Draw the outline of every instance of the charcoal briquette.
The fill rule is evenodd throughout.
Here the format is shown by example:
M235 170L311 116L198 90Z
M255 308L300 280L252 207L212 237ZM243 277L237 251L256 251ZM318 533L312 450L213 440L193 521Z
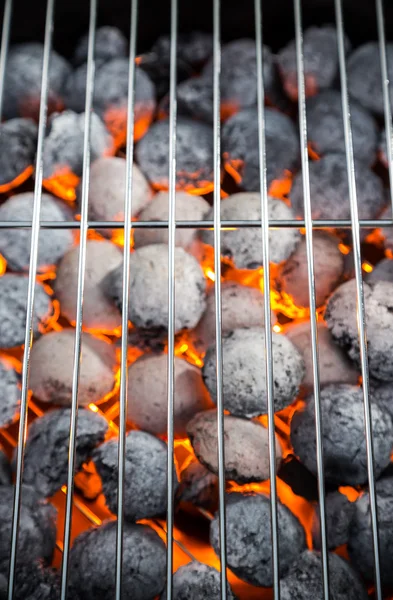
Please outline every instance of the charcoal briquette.
M102 26L97 29L95 35L94 58L100 60L107 61L112 59L126 56L127 52L127 41L124 35L117 27L109 26ZM78 66L87 61L88 55L88 44L89 38L88 34L86 34L80 38L75 48L72 61L74 65Z
M199 562L193 561L180 567L173 575L173 594L172 596L174 600L218 600L221 598L220 587L220 572L211 566ZM227 583L226 598L229 600L236 600L229 583ZM160 600L167 600L167 595L166 590L160 595Z
M60 593L60 578L58 572L54 569L43 566L41 562L26 557L27 562L18 561L16 565L14 594L13 596L14 600L58 600ZM7 600L7 579L5 578L5 585L3 585L3 578L0 573L0 600Z
M19 412L20 397L21 393L19 387L19 378L15 369L4 360L0 359L0 427L4 427L12 423Z
M263 328L254 327L247 329L239 329L233 330L224 335L222 339L223 359L223 392L224 406L232 415L249 418L267 413L267 389L265 363L265 333ZM275 411L279 411L292 403L296 399L305 371L303 358L291 341L283 335L272 332L273 345L274 403ZM216 350L215 343L208 348L202 373L206 385L214 402L217 398L216 363Z
M183 468L180 474L180 481L176 497L180 503L189 503L195 506L204 508L212 512L216 511L218 499L218 477L214 474L197 460L193 458L190 463Z
M378 283L376 282L381 281L385 281L393 283L393 260L389 258L385 258L378 262L374 267L372 271L365 276L365 280L370 284Z
M388 226L389 227L382 227L381 231L383 238L383 243L385 250L388 250L393 256L393 228ZM389 201L388 205L381 215L381 219L392 220L392 207L390 201Z
M22 183L32 174L35 157L37 137L37 126L31 119L15 118L0 124L0 154L1 160L0 183L0 192L4 192L16 187Z
M7 456L0 445L0 486L5 486L11 484L11 477L12 473L10 464Z
M376 404L393 419L393 383L391 382L382 383L378 381L372 381L373 385L372 390L373 398Z
M81 600L97 600L97 589L101 600L113 600L116 588L116 553L117 525L116 521L110 521L79 535L75 540L70 553L69 585L68 589L70 598L76 597ZM122 578L122 593L125 598L133 598L133 600L143 600L152 599L162 592L166 578L166 549L164 543L156 532L147 525L133 524L125 522L123 527Z
M379 145L379 157L384 166L385 166L387 170L389 167L388 151L387 144L387 140L386 129L384 128L380 136Z
M227 563L229 568L241 579L252 585L264 587L271 587L273 583L270 505L270 499L267 495L232 493L227 495L226 512ZM301 552L305 549L305 535L302 525L289 509L278 500L277 504L279 543L279 556L280 576L283 577ZM217 555L219 555L219 517L218 512L211 523L210 532L210 541Z
M335 491L327 494L325 498L325 509L327 532L328 549L332 550L348 542L350 522L356 510L354 502L350 501L345 494ZM317 505L313 516L312 525L313 548L321 550L321 533L320 512L319 505Z
M178 84L176 89L177 101L177 111L180 116L189 118L193 118L212 125L213 123L213 92L212 77L192 77ZM161 101L159 107L159 112L160 116L168 116L170 111L170 97L168 93Z

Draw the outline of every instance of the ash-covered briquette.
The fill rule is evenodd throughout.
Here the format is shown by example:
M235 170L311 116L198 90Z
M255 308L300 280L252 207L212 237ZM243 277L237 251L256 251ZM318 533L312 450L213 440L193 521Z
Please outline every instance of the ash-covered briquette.
M223 359L223 390L224 408L234 415L249 418L267 413L267 388L265 362L265 333L263 328L254 327L249 329L239 329L233 330L224 335L222 339ZM298 394L299 388L304 375L304 360L289 338L272 332L273 348L274 400L275 411L279 411L291 404ZM208 348L202 372L204 380L214 402L216 402L217 394L216 369L216 349L215 343Z
M338 248L339 242L338 238L326 232L316 231L313 235L313 253L315 278L316 307L321 306L338 285L344 273L344 256ZM291 296L295 305L308 308L310 303L308 282L309 284L307 252L307 243L304 235L292 255L285 263L278 268L277 277L277 288ZM281 230L277 233L281 234Z
M94 58L100 60L107 61L112 59L126 56L127 52L127 41L124 35L117 27L109 26L102 26L97 29L95 35ZM72 61L75 66L78 66L87 61L88 55L88 47L89 35L85 34L80 39L77 44L74 52Z
M204 198L179 191L176 194L176 220L182 221L193 220L199 221L203 220L210 207L208 203ZM167 221L169 214L169 192L161 191L156 194L153 198L139 214L139 220L144 221ZM168 229L141 229L134 229L134 247L137 248L151 244L167 244L169 237ZM175 242L176 246L182 247L186 250L192 251L194 245L197 241L197 230L193 229L177 229L176 233Z
M211 190L213 186L213 132L210 125L182 117L178 117L176 131L176 188L201 194ZM169 119L164 119L153 124L145 136L138 144L136 148L136 157L140 167L155 189L169 189Z
M374 384L372 388L372 392L373 398L376 404L393 419L393 382L388 382L384 383L373 381Z
M328 549L332 550L348 542L350 523L355 511L355 502L351 502L346 496L338 491L334 491L326 495L325 500ZM312 525L312 529L313 547L318 550L321 548L321 533L320 512L319 505L317 505L313 516Z
M288 573L280 582L280 592L281 600L323 600L324 596L322 574L322 562L320 553L315 551L305 550L297 559L290 569ZM348 562L332 552L328 554L329 571L329 597L333 600L368 600L368 593L358 574L353 570Z
M125 519L132 521L164 515L167 508L167 447L166 443L147 432L131 430L126 437L125 463L124 500L123 506ZM118 440L110 440L103 444L94 452L93 459L102 481L103 491L107 505L112 513L117 514L118 504ZM177 477L174 471L175 487L177 486Z
M218 600L221 598L220 577L220 572L208 565L195 561L189 563L180 567L173 575L173 600ZM229 583L227 582L226 598L229 600L236 600ZM160 595L160 600L167 600L167 595L166 590Z
M116 521L110 521L79 535L75 540L70 553L69 584L68 590L70 598L76 597L80 600L97 600L97 589L101 600L113 600L116 588L116 551L117 525ZM125 598L131 598L135 600L146 600L155 598L164 588L166 577L166 551L165 544L154 530L147 525L133 524L125 522L123 527L122 578L122 593Z
M20 397L21 392L18 386L19 382L19 378L17 373L11 365L9 365L4 361L0 359L0 427L4 427L12 423L19 411Z
M87 240L86 247L85 282L83 310L83 325L86 330L101 330L109 333L121 326L121 315L113 303L109 301L102 289L102 281L110 272L122 263L123 256L119 247L109 241ZM63 258L58 266L55 283L55 295L60 302L61 312L72 324L76 321L79 254L79 246L69 251Z
M268 430L256 421L234 417L230 415L224 415L225 465L225 478L241 484L263 481L269 479L269 463ZM187 432L197 458L214 473L218 474L217 410L208 410L194 416L187 426ZM280 467L282 456L281 447L276 437L275 445L276 451L276 470Z
M376 282L380 281L385 281L393 283L393 260L389 258L384 258L375 265L372 271L365 276L365 280L370 284L378 283Z
M27 563L17 562L13 600L57 600L60 596L60 578L58 572L54 569L45 567L38 561L27 557ZM7 600L7 578L0 573L0 600Z
M345 154L334 153L323 156L320 160L309 163L310 188L312 217L316 219L351 219L347 166ZM355 160L357 200L359 219L372 219L377 218L383 209L386 201L381 179L363 163ZM302 173L298 173L294 179L290 195L291 204L297 216L304 218L304 195Z
M370 375L374 378L381 381L393 381L393 283L386 281L379 281L372 284L365 282L363 284L366 324L367 328L367 342L369 369ZM329 299L326 308L324 318L335 342L343 348L360 371L361 363L357 318L357 302L356 281L353 279L339 286Z
M30 42L11 46L9 50L6 65L4 85L3 118L7 120L16 117L30 117L38 121L40 101L44 45L38 42ZM47 104L49 113L60 110L64 107L65 85L71 71L71 67L67 61L52 49L49 63L48 84L48 100Z
M341 91L330 89L323 92L307 100L306 106L307 112L307 127L308 137L314 151L323 156L330 153L339 152L345 154L345 142ZM378 142L378 129L375 119L355 99L351 99L350 104L353 149L355 158L364 162L368 165L372 165L375 161Z
M217 507L218 497L218 477L209 470L197 460L194 457L189 464L181 471L180 477L180 481L176 496L179 503L190 503L195 506L201 507L211 511L215 511Z
M130 283L129 318L136 327L147 328L168 328L168 246L163 244L154 244L137 249L130 257ZM191 328L195 327L203 313L206 305L206 281L202 270L196 259L177 246L174 252L176 285L175 292L175 333L185 328ZM123 279L123 266L121 265L106 277L103 285L108 296L113 299L118 307L122 307Z
M248 191L254 192L260 189L260 169L258 131L258 113L256 108L248 108L229 118L222 128L222 148L225 168L230 172L234 170L238 172L241 178L241 187ZM268 188L276 180L280 180L287 177L289 171L294 171L299 161L299 137L295 125L287 115L279 113L277 110L266 108L265 113L266 167L266 175Z
M367 449L365 433L363 392L362 388L346 384L331 384L320 391L320 399L323 433L323 452L326 482L339 485L361 485L367 483ZM315 403L314 396L310 395L307 400L305 408L297 411L294 415L291 422L291 442L295 453L303 464L316 476L318 472L316 451L315 414ZM371 411L374 449L374 470L377 478L389 464L391 452L393 448L393 427L392 420L381 409L377 402L372 401Z
M35 397L43 402L60 405L70 406L72 397L75 333L75 329L61 329L63 330L49 332L34 343L31 351L29 387ZM86 405L98 402L111 392L115 384L116 356L116 350L114 345L83 331L81 340L82 348L78 394L79 405Z
M241 579L252 585L264 587L271 587L273 583L272 566L271 522L270 515L270 499L267 495L232 493L227 495L226 512L226 527L227 559L228 567ZM278 519L280 576L284 576L297 557L306 547L304 530L297 518L293 515L289 509L278 501L277 506ZM219 517L218 512L211 523L210 532L210 541L215 551L219 556Z
M333 84L338 72L337 32L335 26L325 25L321 27L311 26L304 32L303 41L303 53L306 96L313 96L321 90L328 88ZM278 69L281 75L285 91L292 100L296 101L298 97L296 40L294 39L277 54ZM351 46L346 37L344 41L347 52Z
M381 133L379 143L379 157L381 161L388 170L389 167L388 151L387 144L387 139L386 130L385 127Z
M128 393L127 418L139 428L156 435L167 435L167 412L168 392L167 388L168 366L168 354L150 355L143 356L131 365L128 372ZM211 405L207 391L203 382L200 369L175 355L174 362L174 384L175 388L174 407L174 432L176 437L186 437L186 426L188 422L195 414Z
M25 340L26 309L28 290L28 277L8 273L0 277L0 348L7 349L22 345ZM40 328L45 325L52 314L53 309L50 297L46 292L41 284L36 283L35 288L35 293L33 317L32 323L33 329L33 336L36 337L40 334Z
M0 445L0 486L11 485L11 478L12 474L11 470L11 466L7 457L2 447Z
M71 409L63 408L50 411L34 420L28 427L27 438L25 449L23 479L24 483L30 485L40 497L48 497L52 495L67 483L68 453L69 446ZM79 471L84 463L89 460L95 447L103 441L108 428L108 424L104 417L97 413L81 408L78 412L78 424L76 436L76 453L75 474Z
M31 243L31 229L4 228L0 232L0 252L7 261L8 267L14 271L25 271L29 270ZM37 272L45 272L49 266L57 263L74 244L74 236L71 229L42 229L39 234ZM12 196L0 206L0 221L32 221L34 204L34 192L28 192ZM41 198L40 220L46 221L62 222L73 219L72 212L63 203L52 196L44 193Z
M348 88L349 94L367 109L378 115L384 115L384 109L381 68L379 44L376 42L369 42L356 48L349 57L347 64L347 70ZM393 43L387 43L385 47L387 58L388 79L393 79ZM392 90L389 88L390 100L392 103L393 97Z
M262 238L260 229L251 227L225 231L221 231L221 254L232 259L236 267L240 269L253 269L263 266ZM259 193L245 192L233 194L221 202L221 219L232 221L245 219L256 220L261 219L261 198ZM280 263L288 259L295 250L300 240L300 233L298 229L285 228L281 229L269 230L269 260L274 263ZM268 203L268 212L269 220L290 220L295 218L293 211L284 202L269 196ZM210 230L203 230L200 235L205 243L213 245L214 232ZM206 220L213 220L214 216L213 206L206 215Z
M37 137L37 125L30 119L15 118L0 124L0 154L1 160L0 183L0 192L4 192L21 184L32 174L35 157Z
M194 118L197 120L213 125L213 83L211 77L206 77L200 76L198 77L192 77L178 84L176 89L177 101L177 109L178 115L189 118ZM170 97L168 93L161 101L159 107L159 114L163 116L168 116L170 111Z

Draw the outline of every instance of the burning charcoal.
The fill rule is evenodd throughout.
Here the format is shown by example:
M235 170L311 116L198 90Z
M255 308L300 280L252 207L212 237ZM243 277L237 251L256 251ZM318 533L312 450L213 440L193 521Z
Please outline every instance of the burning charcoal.
M176 91L177 97L177 107L178 115L199 120L212 125L214 112L213 107L213 92L212 77L192 77L178 84ZM168 116L170 111L170 98L168 93L162 100L159 107L159 112L160 116Z
M0 252L7 261L8 267L14 271L25 271L29 270L31 241L31 230L25 229L5 229L0 230ZM38 272L46 272L49 266L56 264L74 244L74 237L71 229L41 229L39 235L38 258ZM11 196L0 208L0 221L20 221L21 217L27 221L32 221L33 216L34 198L34 192L28 192ZM72 212L56 199L48 194L42 194L41 200L40 219L44 221L52 221L57 222L73 220Z
M163 244L154 244L137 249L130 257L130 285L129 318L137 327L148 328L168 328L168 247ZM181 248L175 247L175 254L176 305L175 322L175 333L184 328L192 328L197 324L205 308L206 285L203 271L195 259ZM123 266L120 266L107 276L104 284L107 293L115 302L117 306L121 308L123 281L122 276Z
M29 178L33 171L33 165L35 158L37 135L37 126L32 120L16 118L0 124L0 151L1 161L0 184L0 194L21 185L25 180Z
M241 484L264 481L269 478L268 430L257 422L228 415L224 415L225 463L225 478ZM200 461L214 473L218 476L217 413L216 409L198 413L188 424L187 430L194 452ZM276 470L280 466L282 455L280 445L276 437Z
M220 589L220 573L214 568L210 566L196 561L191 562L182 566L174 573L173 580L173 600L218 600L221 598ZM227 583L227 593L226 598L229 600L236 600L229 583ZM166 590L160 595L160 600L167 600L167 595Z
M22 345L25 339L26 311L26 307L28 290L28 277L11 274L5 274L0 279L0 348L6 349ZM35 287L35 296L33 318L33 333L34 337L38 336L41 328L46 324L52 315L52 306L51 299L45 291L42 285L37 283Z
M211 127L206 124L180 117L177 121L176 136L176 188L191 191L196 194L204 194L213 189L213 132ZM157 122L151 127L146 135L138 144L136 150L136 158L142 170L155 189L169 189L168 177L169 171L169 120L165 119Z
M44 402L67 406L71 406L74 357L75 329L64 329L60 331L53 331L41 337L38 341L34 343L31 352L29 386L34 396ZM80 377L78 391L78 401L81 406L99 402L113 390L115 384L116 352L114 345L86 333L82 333L82 355L80 369Z
M310 185L312 215L313 219L351 219L346 158L344 154L337 153L327 155L309 165ZM366 167L363 163L355 162L357 197L359 213L359 219L375 219L381 212L385 203L385 198L382 183L379 177ZM295 176L290 196L292 206L297 216L304 218L304 200L302 174L300 173Z
M85 282L83 312L83 323L86 330L102 330L109 333L121 326L121 314L107 298L102 289L102 282L107 274L122 263L122 253L118 247L109 241L88 240L86 246ZM79 246L69 251L63 258L58 267L55 285L55 292L61 306L61 313L72 323L76 321L77 301L78 269L79 265Z
M4 451L0 445L0 490L4 486L11 484L11 467L7 457Z
M128 372L128 399L127 418L139 428L157 435L167 435L167 392L168 358L167 354L143 356L131 365ZM174 413L174 429L176 437L186 437L186 426L189 420L198 412L206 408L210 405L207 391L203 383L200 369L180 358L175 356L174 361L175 394Z
M348 359L343 350L334 343L330 333L326 325L322 320L317 322L318 347L319 379L321 388L332 383L358 384L359 374ZM291 341L302 355L305 363L306 372L302 382L302 389L307 393L314 391L314 386L311 332L311 326L309 321L304 321L291 325L285 329L285 334Z
M4 360L0 360L0 427L4 427L12 423L19 412L20 395L20 391L18 386L19 382L18 373Z
M384 111L380 56L380 52L378 42L370 42L360 46L350 55L347 66L348 88L350 95L354 98L367 109L378 115L383 115ZM388 75L388 79L393 79L393 44L387 42L386 47ZM391 102L393 99L393 94L389 88Z
M363 391L360 387L343 384L332 384L324 388L320 393L323 433L323 450L325 469L325 478L328 483L340 485L361 485L367 483L367 458L364 419ZM291 441L295 453L303 464L315 475L317 475L316 440L315 427L315 407L314 396L310 395L303 410L296 411L291 422ZM374 444L374 470L377 478L388 465L393 445L393 425L391 419L385 415L377 403L373 401L372 410L372 424Z
M69 586L69 598L80 597L84 600L95 600L99 589L99 600L112 600L115 594L116 584L116 552L117 524L114 520L84 532L76 538L70 553ZM125 598L131 598L135 600L145 600L155 598L164 588L166 576L166 549L164 543L153 529L146 525L125 523L123 528L122 579L122 593Z
M182 221L193 220L202 220L210 207L206 200L203 198L182 192L177 192L176 197L176 220ZM139 220L144 221L164 221L168 220L169 212L169 196L168 192L157 192L152 201L139 213ZM168 244L168 229L134 229L134 238L135 248L137 248L151 244ZM182 247L186 250L192 250L196 243L197 233L195 229L177 229L176 234L176 246Z
M83 164L83 157L85 114L78 114L68 110L61 113L56 113L51 117L44 146L43 165L44 186L56 195L68 200L75 200L76 196L75 189L82 174ZM91 118L90 150L92 161L103 155L110 154L113 150L113 141L100 118L93 112Z
M163 515L167 508L167 447L166 443L152 435L143 431L131 430L126 437L125 462L124 511L125 520L132 521ZM96 450L93 457L97 470L102 480L103 490L107 506L113 514L117 514L118 504L117 490L118 486L118 440L109 440ZM177 485L177 477L175 472L175 485Z
M318 91L328 88L332 85L337 75L338 71L337 35L335 27L328 25L321 27L310 27L304 32L303 45L305 85L306 96L312 96L318 93ZM282 78L285 90L289 97L294 101L298 99L297 72L297 61L296 40L293 40L279 52L277 56L278 67ZM348 51L350 46L349 40L345 39L345 46Z
M44 45L37 42L30 42L11 46L8 54L5 74L4 91L3 117L7 120L19 116L32 118L38 121L40 101ZM52 50L49 64L48 85L48 100L47 104L49 113L63 109L64 102L65 83L71 71L71 67L65 59Z
M345 142L341 92L334 90L327 90L307 100L307 123L308 137L314 150L320 155L338 152L345 154ZM350 104L351 114L352 138L355 158L364 162L371 166L375 160L378 140L378 131L376 122L370 114L360 105L352 99Z
M393 387L392 382L383 383L377 382L373 382L377 384L373 386L372 390L373 398L376 404L393 419Z
M71 408L53 409L35 420L28 426L27 440L25 448L23 477L24 483L31 485L37 494L43 497L51 496L67 483L68 453L69 445ZM78 424L76 438L76 458L75 473L81 470L83 464L89 460L95 447L104 440L108 425L104 417L97 413L88 410L80 409L78 413Z
M327 494L325 499L327 531L328 539L328 548L332 550L348 542L349 530L350 523L356 509L355 502L351 502L345 495L337 491ZM313 547L318 550L321 548L320 515L319 505L317 505L313 516L312 527Z
M239 228L235 230L221 231L221 253L225 256L232 258L237 268L242 269L255 269L263 265L261 232L259 228ZM232 221L244 219L257 220L261 219L261 199L259 193L244 192L231 195L221 203L221 219ZM295 249L300 240L300 232L296 229L287 228L283 229L269 230L269 238L270 262L279 263L288 259ZM291 209L283 202L277 199L269 197L268 211L270 220L279 220L294 219L294 215ZM203 242L213 245L213 231L205 230L201 232ZM213 206L206 215L207 220L213 219L214 211Z
M223 357L223 393L225 409L237 416L250 418L267 412L267 386L266 381L264 329L255 327L248 329L236 329L225 334L222 339ZM300 354L290 340L284 336L273 332L273 362L275 411L279 411L292 403L296 397L304 374L304 362ZM216 349L214 344L208 348L202 373L206 385L215 403L217 398L216 379Z
M387 250L390 255L393 256L393 227L387 226L383 227L381 231L384 239L383 243L385 250ZM388 205L381 215L381 219L386 219L392 221L392 206L390 201Z
M250 108L242 111L228 119L222 129L222 147L224 159L224 165L228 172L235 177L236 181L241 181L241 187L246 190L254 192L260 189L260 169L258 131L258 113L256 108ZM266 174L268 188L272 190L271 183L288 178L288 171L292 171L297 167L299 156L299 141L296 129L289 117L275 110L267 108L265 112L265 127L267 170Z
M94 55L95 59L106 61L116 58L125 57L127 53L127 41L124 35L118 28L110 26L104 26L97 29L95 36L95 42ZM89 36L87 34L81 37L75 49L72 63L77 66L87 61L88 55L88 42Z
M327 298L339 283L344 271L344 257L338 247L339 240L334 236L326 232L317 232L313 233L313 251L315 275L315 281L316 303L317 307L323 305ZM296 306L309 307L307 244L304 235L301 241L290 258L284 264L279 267L277 277L277 285L278 289L290 295ZM281 230L276 233L281 235Z
M18 562L16 569L16 574L13 600L57 600L60 596L60 579L58 574L54 569L46 568L38 561L33 562L30 560L26 564ZM0 600L6 600L7 596L6 593L7 587L6 585L4 595L2 595L3 590L0 586Z
M393 381L393 339L391 333L393 329L393 283L382 281L373 284L363 283L367 329L369 370L371 376L381 381ZM357 304L356 281L351 280L338 287L328 301L325 313L325 319L334 341L344 349L360 371L361 363L357 319Z
M322 564L320 552L306 550L300 555L295 563L291 567L287 575L280 582L280 588L281 600L293 600L297 598L304 600L323 600L324 597L322 575ZM333 600L367 600L368 596L367 591L359 577L351 567L348 562L333 553L329 553L329 597Z
M382 133L381 132L379 147L379 153L380 159L386 168L388 169L389 167L388 153L387 144L386 129L384 129Z
M375 284L379 281L387 281L393 284L393 259L385 258L376 264L371 272L367 274L366 279L367 283L371 284Z
M215 511L217 507L218 495L218 478L195 458L181 471L180 478L180 483L177 492L177 498L179 502L190 503L196 506L204 508L208 510Z
M267 495L232 493L227 495L226 518L227 563L229 568L241 579L252 585L264 587L271 587L273 582L272 569L271 525L270 514L270 500ZM278 518L280 575L284 576L299 554L305 547L305 533L300 523L287 507L277 501ZM217 513L212 521L210 531L210 541L215 551L219 556L219 517Z

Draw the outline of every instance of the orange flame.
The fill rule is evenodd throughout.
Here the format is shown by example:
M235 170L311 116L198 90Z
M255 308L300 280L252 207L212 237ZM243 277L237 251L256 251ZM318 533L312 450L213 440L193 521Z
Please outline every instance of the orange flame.
M31 164L21 173L10 182L6 183L7 184L0 185L0 193L5 193L23 184L33 174L34 168Z
M360 495L359 491L352 487L346 486L342 486L338 488L338 490L341 494L345 495L350 502L356 502Z

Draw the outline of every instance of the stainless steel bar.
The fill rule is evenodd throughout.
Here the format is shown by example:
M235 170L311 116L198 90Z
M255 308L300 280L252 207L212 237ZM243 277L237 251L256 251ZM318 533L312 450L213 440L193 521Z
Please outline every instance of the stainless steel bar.
M6 0L4 8L3 19L0 53L0 123L2 119L3 98L4 92L4 84L6 64L8 52L10 33L11 26L12 8L13 0Z
M371 406L369 392L369 377L365 307L361 260L360 235L354 158L351 125L351 119L348 92L346 69L344 41L344 30L341 0L335 0L335 13L336 17L340 74L343 113L348 181L350 200L354 259L357 294L357 315L359 334L362 379L364 402L365 430L366 436L368 478L369 484L371 520L374 554L375 578L375 592L377 600L382 600L382 595L379 552L378 523L374 470L374 462L373 439L371 419Z
M294 0L295 34L297 62L298 94L299 126L304 201L305 229L310 312L311 340L311 348L313 367L316 445L320 517L323 593L324 600L329 600L329 573L326 514L323 450L323 428L320 397L320 383L318 345L317 314L313 249L313 233L310 186L307 129L306 100L304 66L302 17L301 0Z
M9 576L8 581L8 600L12 600L14 592L18 534L20 516L22 485L24 454L27 426L28 394L28 384L30 361L30 353L33 340L33 316L37 267L39 234L40 230L40 214L42 194L43 166L43 151L48 109L48 78L50 55L52 42L55 0L48 0L46 9L45 36L41 85L40 108L38 130L33 212L31 227L31 238L29 271L24 348L22 366L22 384L20 408L20 418L15 462L16 466L15 488L13 510Z
M88 210L89 181L90 171L90 132L95 70L94 56L97 10L97 0L90 0L87 68L84 129L81 212L78 272L75 337L70 424L70 431L68 455L67 490L65 514L64 539L64 546L62 560L61 583L61 590L60 594L61 600L66 600L68 583L68 569L72 521L72 509L73 501L77 427L78 419L78 394L81 354L83 309L84 285L85 274Z
M269 239L269 214L266 172L265 114L264 109L265 99L263 75L263 61L262 50L263 46L262 29L262 19L261 0L254 0L256 49L257 81L258 138L259 148L261 219L261 237L264 271L263 275L264 281L264 304L265 336L264 340L266 360L265 364L267 388L268 432L269 460L270 488L271 518L272 564L272 576L274 600L280 600L279 551L279 542L277 504L276 457L275 443L276 445L274 414L275 410L274 403L273 345L272 334L270 284L270 262Z

